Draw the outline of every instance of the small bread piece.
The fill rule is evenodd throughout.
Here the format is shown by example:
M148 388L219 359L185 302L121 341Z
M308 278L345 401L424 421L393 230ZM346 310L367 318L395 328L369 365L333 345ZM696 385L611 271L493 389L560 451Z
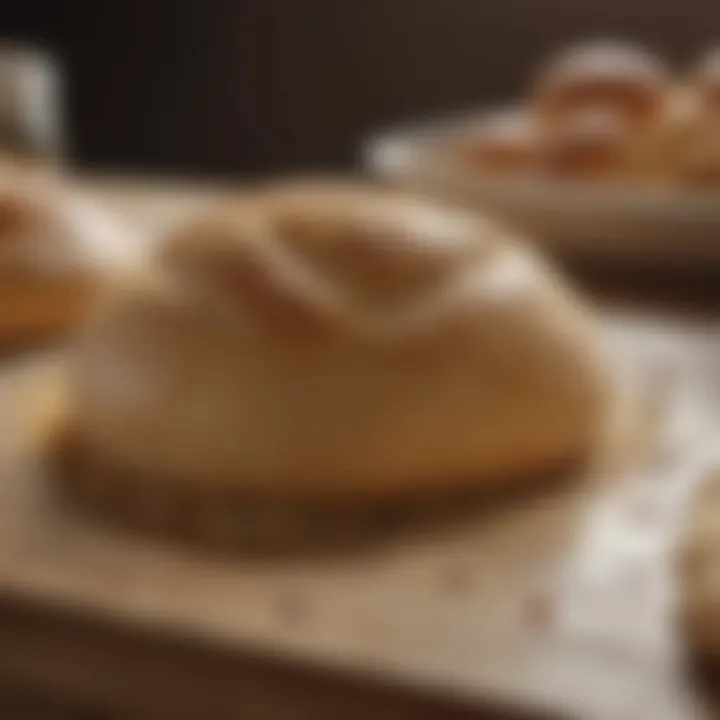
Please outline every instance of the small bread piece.
M192 506L248 507L255 501L348 505L425 498L482 487L533 483L565 466L589 458L604 432L613 387L591 315L564 282L530 250L484 220L422 200L362 186L301 182L240 195L183 228L161 246L152 272L130 284L102 308L79 343L64 432L65 461L73 469L72 484L107 497L106 484L122 505L163 505L182 494L198 499Z
M538 173L543 159L543 147L538 129L531 113L523 111L502 112L483 119L464 133L462 138L453 147L453 151L461 163L471 169L502 177L526 176Z
M638 131L654 125L661 116L668 86L668 75L663 63L653 54L638 46L608 41L594 41L570 47L557 55L540 72L533 93L535 107L542 124L552 132L562 127L567 119L575 116L578 111L589 109L606 109L622 113L628 123Z
M546 142L544 167L551 176L567 179L598 180L623 180L628 178L633 169L636 141L624 115L616 111L603 108L588 108L579 111L565 121Z
M706 110L699 95L689 88L682 88L677 91L662 123L653 131L646 134L639 145L642 150L641 163L647 176L664 179L675 187L697 190L715 189L720 187L720 124L717 117Z
M697 95L690 87L678 86L668 93L663 114L659 122L641 135L638 139L634 156L638 172L644 179L661 181L666 184L675 185L678 180L677 175L678 165L686 147L693 142L702 128L704 121Z
M0 167L0 346L7 347L57 334L74 327L86 313L107 275L128 267L136 259L136 248L119 226L101 211L69 191L55 175L9 163Z

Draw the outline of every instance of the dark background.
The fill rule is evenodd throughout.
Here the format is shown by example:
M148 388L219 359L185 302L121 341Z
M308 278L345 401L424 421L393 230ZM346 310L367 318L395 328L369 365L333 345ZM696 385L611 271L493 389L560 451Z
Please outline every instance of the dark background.
M347 167L355 161L358 144L372 130L403 119L421 117L506 98L521 90L532 65L560 43L583 37L617 35L641 40L686 63L698 48L720 39L720 0L184 0L49 0L2 8L0 35L40 40L61 53L69 79L68 116L73 155L78 165L214 176L255 174L289 170Z

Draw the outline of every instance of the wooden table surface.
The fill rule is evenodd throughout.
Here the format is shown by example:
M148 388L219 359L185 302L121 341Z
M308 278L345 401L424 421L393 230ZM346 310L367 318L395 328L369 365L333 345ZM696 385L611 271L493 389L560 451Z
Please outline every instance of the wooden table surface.
M629 613L643 613L642 587L623 590L629 603L599 636L574 633L554 621L553 579L571 555L600 497L616 492L623 469L617 462L601 464L574 484L554 486L538 496L495 501L457 522L411 530L394 540L348 554L292 558L214 557L109 530L64 506L50 490L49 474L31 441L37 409L62 364L61 351L5 359L0 389L0 679L20 697L60 698L68 717L254 719L388 718L586 717L601 720L697 720L705 714L669 654L652 643L621 637ZM607 341L628 364L641 364L661 348L684 347L683 357L705 356L719 346L720 326L707 311L697 320L644 311L607 310ZM214 192L93 183L91 189L129 222L152 233L206 201ZM37 699L39 714L47 710Z

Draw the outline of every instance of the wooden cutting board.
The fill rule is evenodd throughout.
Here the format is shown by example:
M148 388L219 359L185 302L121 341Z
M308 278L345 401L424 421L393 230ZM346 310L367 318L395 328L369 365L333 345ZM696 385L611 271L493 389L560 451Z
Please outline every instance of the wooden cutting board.
M322 556L221 558L114 531L67 508L51 491L50 474L31 440L39 406L62 366L62 351L6 358L0 377L0 679L121 718L471 718L520 716L609 720L699 720L705 716L678 663L670 610L663 600L668 532L654 501L653 476L669 490L685 488L700 471L689 467L669 477L657 447L647 444L648 456L629 454L601 460L587 476L530 497L497 499L458 520L409 530L387 542ZM664 314L607 310L607 342L643 383L634 427L645 439L660 411L644 414L655 399L665 412L679 402L690 423L713 426L714 358L720 379L720 326L713 320L672 319ZM152 233L213 195L187 188L157 190L148 185L93 183L90 190L136 225ZM673 391L687 379L687 391Z

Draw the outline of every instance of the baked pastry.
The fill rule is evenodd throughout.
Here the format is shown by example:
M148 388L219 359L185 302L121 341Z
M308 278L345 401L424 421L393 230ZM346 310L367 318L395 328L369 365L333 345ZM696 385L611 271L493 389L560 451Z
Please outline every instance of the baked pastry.
M52 173L21 167L13 163L0 167L0 343L5 347L31 341L67 330L77 324L94 298L106 275L134 262L136 248L117 224L103 213L72 193Z
M536 109L543 125L551 131L561 127L579 111L598 108L620 112L631 126L639 130L652 126L662 114L668 86L668 74L662 62L654 55L642 48L617 42L596 41L571 47L558 54L543 68L536 82L533 95Z
M669 158L668 163L679 185L695 189L720 189L720 50L716 49L705 54L699 63L693 81L684 91L685 101L685 111L669 130L663 150L658 154L663 158Z
M480 487L529 484L589 457L604 430L611 385L592 319L571 290L534 253L482 219L414 198L360 186L301 182L241 194L187 225L160 245L152 269L110 298L80 339L58 443L62 476L74 495L145 524L191 527L199 536L237 536L258 519L257 508L289 504L294 517L311 508L351 508L431 498Z
M676 92L661 124L651 131L645 134L638 146L641 150L640 163L647 176L662 179L677 187L692 189L710 189L720 187L720 124L715 116L707 110L697 93L686 87Z
M538 130L531 113L523 112L503 112L483 119L466 132L454 147L455 153L460 162L470 169L490 173L497 176L513 176L537 173L542 166L543 156L543 149Z
M632 173L636 141L624 114L617 111L598 108L589 108L578 111L561 126L557 131L547 138L544 163L545 170L552 176L568 179L614 180L626 178Z
M710 125L685 145L677 161L676 174L679 182L682 186L698 190L707 190L720 189L720 128Z

